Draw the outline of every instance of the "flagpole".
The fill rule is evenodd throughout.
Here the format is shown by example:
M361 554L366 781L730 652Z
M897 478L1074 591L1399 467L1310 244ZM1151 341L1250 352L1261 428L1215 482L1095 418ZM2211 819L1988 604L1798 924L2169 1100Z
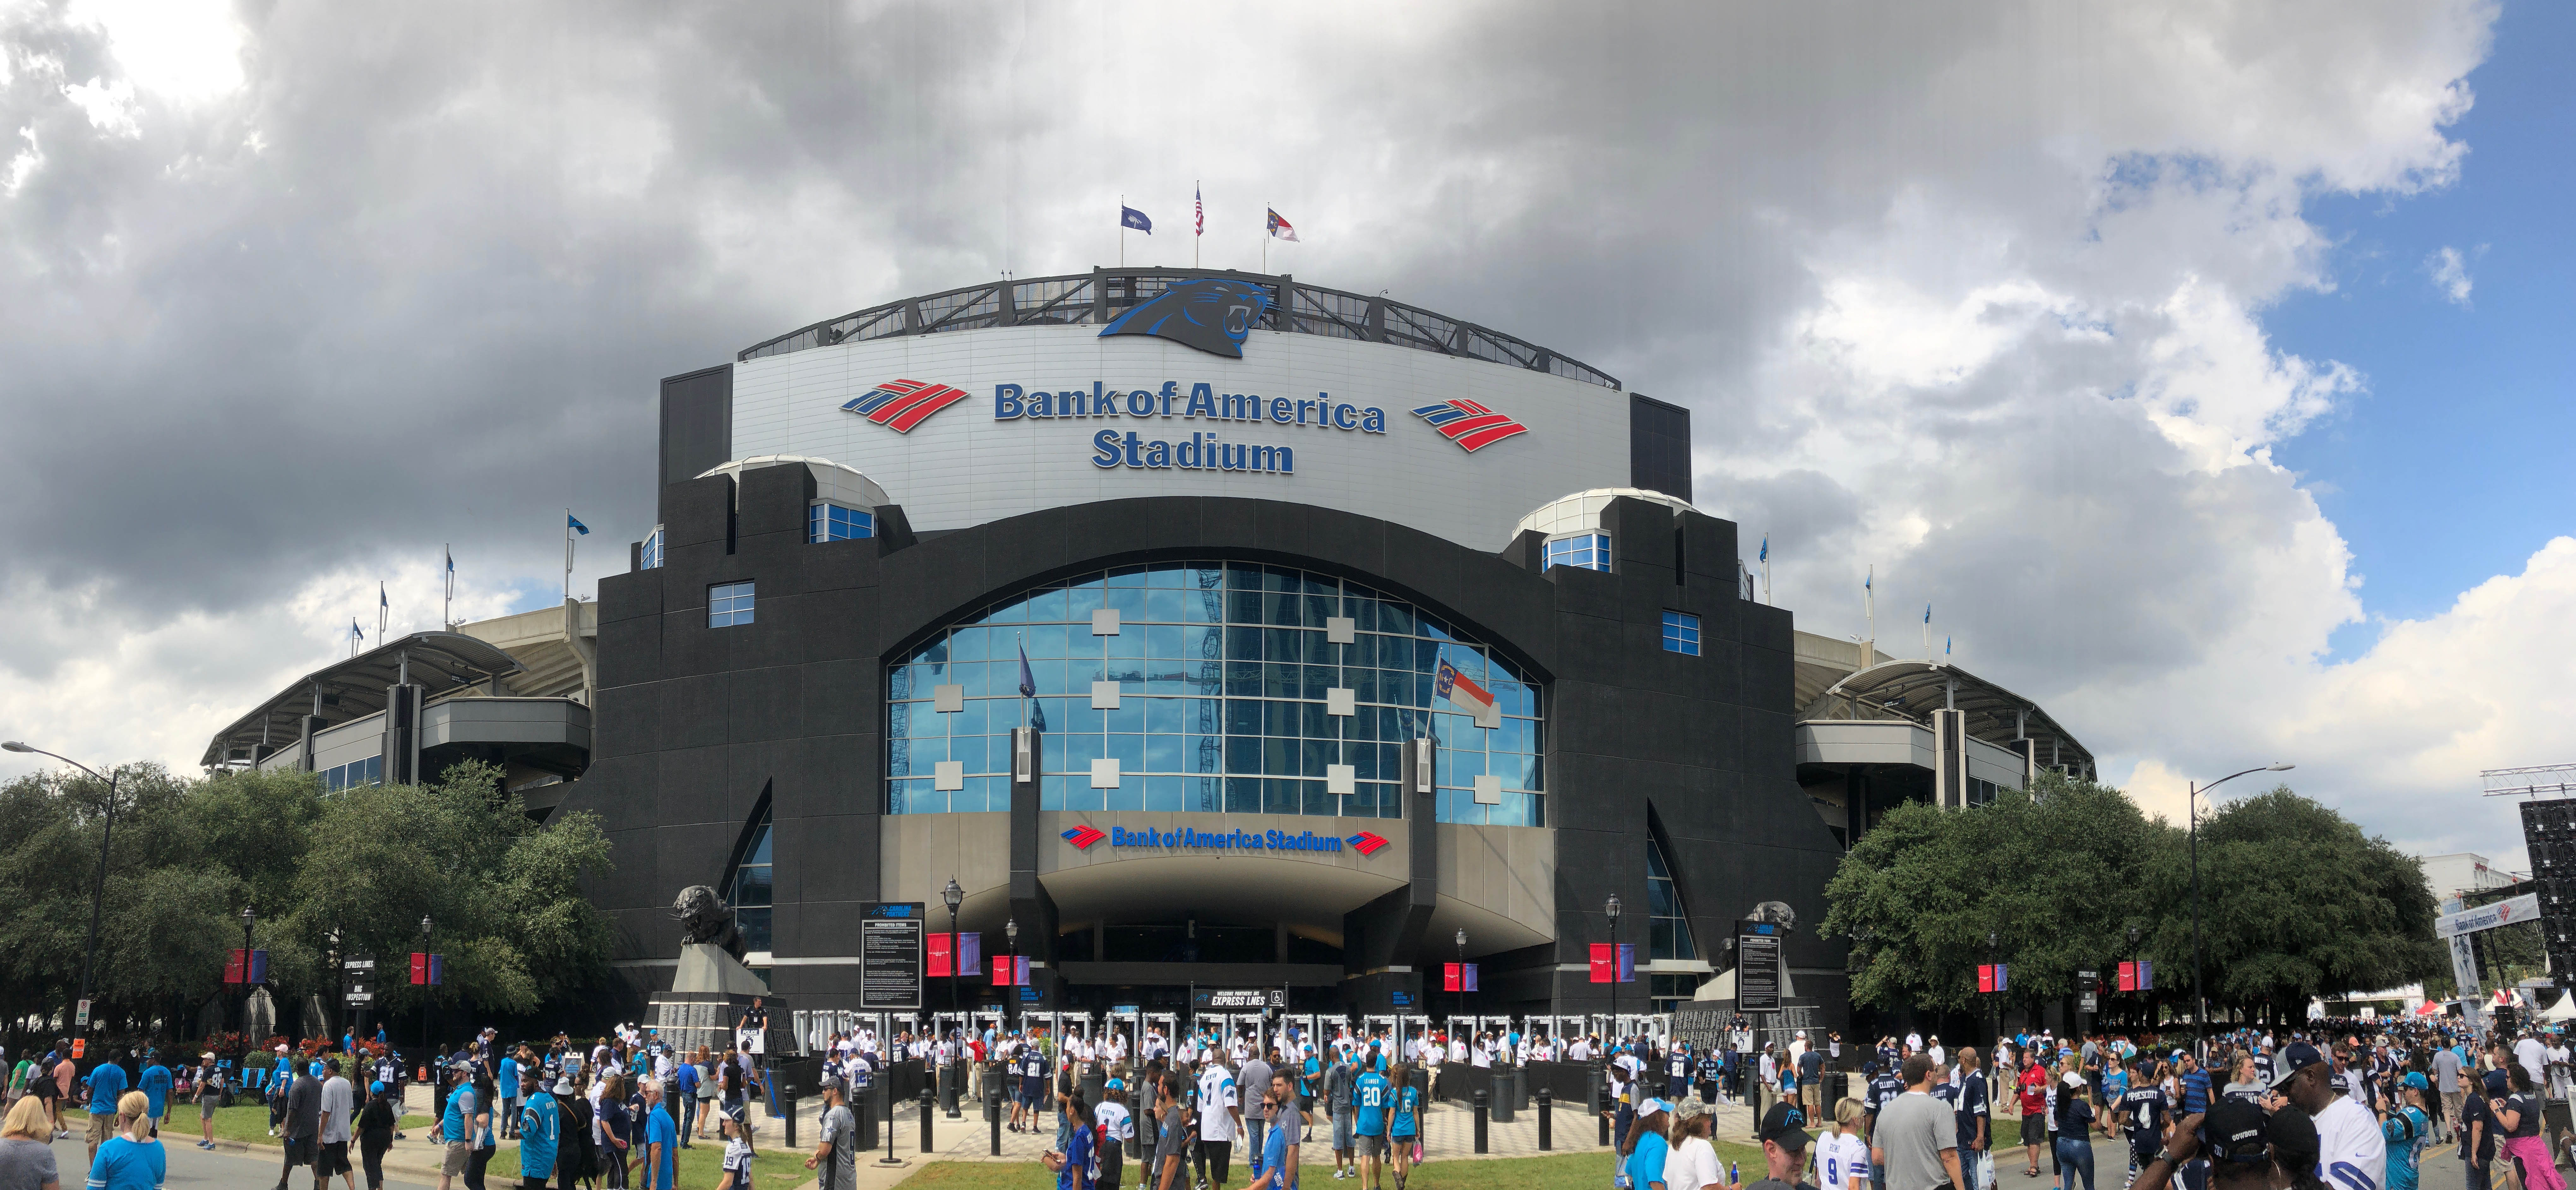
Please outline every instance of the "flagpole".
M1875 624L1874 613L1874 564L1869 568L1865 582L1865 611L1868 627L1868 646L1863 659L1863 669L1874 663Z
M1267 275L1266 256L1267 243L1271 235L1269 224L1269 216L1270 210L1265 199L1264 232L1261 242L1261 273Z
M380 581L379 635L377 639L381 642L387 630L389 618L389 607L383 581Z
M1124 261L1124 234L1126 229L1123 193L1120 200L1121 208L1119 219L1119 265L1123 269Z
M1200 268L1199 242L1203 237L1203 196L1202 183L1194 179L1194 209L1193 270Z
M571 527L571 515L567 506L564 510L565 516L564 532L565 540L564 590L564 602L569 602L571 598L569 587L574 557L574 545Z
M452 608L454 577L454 571L452 559L452 543L443 543L443 549L445 564L445 573L443 581L443 596L442 623L443 629L453 628Z

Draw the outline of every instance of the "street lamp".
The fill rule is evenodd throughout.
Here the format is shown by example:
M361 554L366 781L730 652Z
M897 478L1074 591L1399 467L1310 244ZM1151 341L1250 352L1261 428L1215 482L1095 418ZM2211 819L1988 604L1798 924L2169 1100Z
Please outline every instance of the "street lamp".
M2141 935L2141 930L2136 925L2132 924L2125 929L2128 946L2128 952L2132 957L2130 961L2134 962L2136 958L2136 951Z
M1004 1000L1007 1028L1016 1034L1016 1003L1020 998L1017 982L1016 939L1019 931L1014 917L1006 920L1005 932L1011 959L1011 974Z
M1458 972L1457 1015L1464 1016L1465 982L1464 949L1467 942L1467 933L1462 926L1456 930L1455 941L1458 957Z
M1990 968L1996 964L2000 940L1998 932L1990 930L1986 938ZM2002 988L1998 985L1992 1005L1994 1027L1993 1031L1999 1039L2001 1035L2000 1019L2001 1011Z
M425 914L420 922L424 969L422 977L424 990L422 1055L425 1060L431 1057L431 1031L430 1020L435 991L434 986L429 983L427 967L430 962L430 950L434 923L429 915Z
M2204 785L2192 785L2187 800L2193 912L2193 957L2195 1002L2195 1056L2205 1057L2207 1004L2203 982L2202 931L2202 897L2197 859L2197 803L2199 798L2218 785L2250 773L2288 771L2296 767L2290 762L2276 762L2269 765L2244 770Z
M1612 948L1611 963L1611 1020L1612 1044L1617 1043L1619 1030L1618 1013L1618 989L1620 970L1618 951L1618 924L1622 906L1618 895L1614 893L1607 898L1604 909L1608 922ZM1741 963L1739 959L1739 981Z
M113 773L103 777L97 771L66 757L33 747L21 741L0 741L0 751L48 756L80 769L94 778L105 781L108 789L99 861L93 883L93 911L87 934L86 951L79 999L85 1002L91 999L99 928L103 903L103 885L108 862L116 806L117 778Z
M245 1002L241 1024L242 1031L247 1036L250 1031L251 1010L250 997L256 992L251 976L251 952L256 915L253 907L246 903L240 915L243 937L241 973L245 991Z
M961 1015L958 989L964 975L960 962L963 950L958 943L958 915L965 892L952 876L943 889L941 895L951 917L950 945L951 949L951 1027L955 1027ZM950 1080L950 1089L954 1092L956 1075L945 1068L941 1073L942 1078ZM949 1112L950 1118L958 1118L961 1109L956 1106L956 1100L952 1097ZM946 1044L947 1038L943 1029L942 1046Z

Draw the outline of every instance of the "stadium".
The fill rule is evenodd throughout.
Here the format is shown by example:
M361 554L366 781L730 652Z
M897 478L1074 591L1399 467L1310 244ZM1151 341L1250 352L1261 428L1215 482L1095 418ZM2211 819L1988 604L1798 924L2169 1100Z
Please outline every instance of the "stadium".
M2090 756L2035 705L1953 666L1796 631L1789 612L1754 599L1735 526L1692 503L1690 414L1549 347L1390 300L1243 272L1101 269L954 289L817 322L661 384L657 527L589 602L399 640L299 681L210 743L209 762L304 766L352 781L433 772L447 755L505 762L534 812L594 811L615 843L615 867L590 892L620 925L616 964L631 1020L670 982L681 945L667 910L679 888L713 884L740 913L753 969L806 1020L863 1009L861 920L872 903L922 903L945 932L944 889L983 954L1028 957L1029 987L996 988L984 967L931 983L923 1009L1137 1018L1187 1012L1212 989L1275 989L1288 1012L1385 1018L1462 1014L1591 1023L1732 999L1735 924L1770 902L1788 907L1784 990L1821 1025L1846 1016L1843 943L1819 935L1824 887L1848 842L1898 801L1969 805L2046 767L2089 768ZM1634 982L1596 982L1601 943L1634 947ZM1473 990L1448 987L1446 964L1476 964Z

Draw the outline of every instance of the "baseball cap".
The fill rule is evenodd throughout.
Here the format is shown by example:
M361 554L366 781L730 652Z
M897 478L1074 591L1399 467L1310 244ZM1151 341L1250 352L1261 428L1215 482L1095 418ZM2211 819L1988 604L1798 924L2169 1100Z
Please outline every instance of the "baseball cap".
M2312 1116L2292 1104L2272 1113L2267 1126L2273 1155L2284 1169L2308 1169L2315 1166L2321 1149L2321 1141Z
M1801 1150L1810 1142L1810 1135L1803 1126L1805 1122L1803 1113L1796 1107L1784 1101L1774 1104L1763 1119L1757 1133L1759 1139L1776 1143L1785 1149Z
M2402 1081L2404 1086L2420 1090L2429 1089L2429 1081L2423 1073L2409 1070Z
M2509 1077L2504 1070L2490 1070L2483 1077L2483 1085L2490 1095L2503 1094L2509 1090Z
M370 1087L371 1093L380 1095L385 1093L387 1089L385 1083L379 1080L372 1082Z
M2274 1090L2280 1090L2301 1070L2308 1066L2324 1062L2325 1058L2314 1046L2302 1040L2286 1046L2276 1064L2275 1074L2269 1087Z
M1674 1115L1677 1121L1685 1121L1709 1114L1710 1108L1698 1095L1694 1094L1681 1100L1674 1105Z
M2235 1098L2221 1098L2211 1106L2204 1121L2202 1131L2211 1158L2216 1161L2249 1163L2267 1161L2272 1155L2266 1116L2259 1104Z
M1635 1115L1640 1118L1660 1112L1665 1110L1668 1106L1661 1098L1647 1097L1636 1108Z

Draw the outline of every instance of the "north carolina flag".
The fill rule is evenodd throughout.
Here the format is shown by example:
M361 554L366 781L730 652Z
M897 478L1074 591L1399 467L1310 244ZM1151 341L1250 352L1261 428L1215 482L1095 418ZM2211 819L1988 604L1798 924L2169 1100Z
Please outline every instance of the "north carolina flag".
M1291 224L1274 210L1268 210L1268 233L1274 237L1293 242L1299 242L1299 237Z
M1459 712L1472 716L1477 726L1484 728L1500 728L1499 706L1493 695L1456 670L1447 660L1442 659L1435 675L1435 696L1446 700Z

